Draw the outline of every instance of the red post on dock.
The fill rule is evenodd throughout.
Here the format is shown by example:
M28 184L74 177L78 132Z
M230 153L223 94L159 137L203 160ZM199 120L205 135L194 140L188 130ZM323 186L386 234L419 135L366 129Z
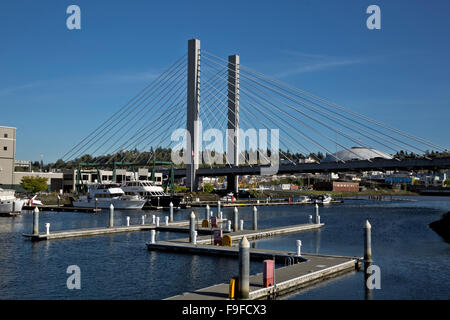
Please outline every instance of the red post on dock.
M274 282L274 261L272 260L264 260L263 263L263 286L266 288L270 286L273 286Z

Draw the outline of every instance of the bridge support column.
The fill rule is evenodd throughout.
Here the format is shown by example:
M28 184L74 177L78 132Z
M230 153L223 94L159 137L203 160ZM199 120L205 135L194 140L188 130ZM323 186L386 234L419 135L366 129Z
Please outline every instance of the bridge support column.
M228 162L238 166L239 164L239 66L240 60L238 55L232 55L228 57L228 116L227 127L228 131L227 152ZM238 176L234 176L233 184L233 188L228 187L229 190L238 193Z
M236 197L238 193L237 185L236 181L237 181L238 176L232 174L228 174L230 175L227 175L227 191L230 192L234 192Z
M195 39L191 39L188 43L187 86L187 119L186 128L190 135L190 140L187 141L187 156L190 160L186 167L186 184L190 189L192 191L197 191L198 187L198 180L196 174L199 164L199 130L200 126L199 117L199 101L200 79L200 40Z

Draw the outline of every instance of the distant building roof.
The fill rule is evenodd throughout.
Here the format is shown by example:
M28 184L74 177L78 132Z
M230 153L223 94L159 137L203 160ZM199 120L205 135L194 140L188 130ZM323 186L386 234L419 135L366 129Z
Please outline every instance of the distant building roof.
M388 159L392 159L392 156L379 150L356 146L349 149L339 151L331 155L329 154L320 162L335 162L341 160L345 161L358 160L367 160L377 158Z

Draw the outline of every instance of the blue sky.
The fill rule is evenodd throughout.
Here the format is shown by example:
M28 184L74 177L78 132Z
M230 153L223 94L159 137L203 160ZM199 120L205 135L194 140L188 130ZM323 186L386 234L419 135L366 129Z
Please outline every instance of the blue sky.
M17 127L17 159L39 160L42 153L46 162L55 161L98 125L105 116L109 116L185 52L188 38L200 38L204 49L222 57L235 53L240 54L242 64L403 130L448 147L450 112L450 18L450 2L446 1L305 1L203 1L17 1L5 0L0 3L0 124ZM71 31L66 28L66 8L71 4L79 5L82 12L82 30ZM366 29L366 8L373 3L381 6L382 30Z

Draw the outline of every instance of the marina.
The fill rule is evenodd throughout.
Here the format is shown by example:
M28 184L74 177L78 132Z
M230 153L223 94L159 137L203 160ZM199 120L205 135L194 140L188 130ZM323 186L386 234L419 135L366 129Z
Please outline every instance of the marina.
M60 240L27 242L21 234L30 233L33 220L32 214L24 212L18 217L0 219L0 238L9 238L9 250L13 250L21 263L23 281L31 281L29 270L34 269L33 265L46 265L50 273L34 280L47 299L54 297L52 293L66 297L102 298L115 299L119 297L150 299L227 299L230 279L237 274L237 247L210 246L210 229L201 229L201 221L196 222L199 235L196 245L189 244L186 235L189 223L185 217L192 211L182 209L174 216L175 221L168 227L162 222L158 230L150 223L152 218L147 216L147 231L138 225L143 211L115 210L115 233L98 234L94 236L71 236ZM369 200L352 200L320 208L320 216L324 223L320 228L251 239L250 286L251 299L273 299L273 290L261 287L262 260L271 259L270 255L278 254L275 275L277 284L287 281L287 289L278 291L276 299L293 298L339 298L344 294L353 299L364 299L362 272L356 272L363 256L362 230L363 222L360 212L364 212L374 228L373 239L374 261L384 271L383 290L375 290L373 298L421 297L422 277L410 284L406 282L399 284L389 279L400 272L406 275L412 274L404 266L414 261L416 270L445 267L447 257L437 254L443 249L438 236L423 222L438 218L448 205L448 199L431 201L426 198L410 198L400 197L398 202L394 197L392 202L377 202ZM258 208L258 228L261 232L273 228L281 230L285 227L307 225L308 215L315 213L311 206L277 206ZM103 210L95 215L82 215L69 212L41 212L41 224L51 223L50 234L73 230L102 229L108 225L108 211ZM66 281L65 270L58 272L58 265L75 263L83 270L83 290L79 293L58 289L58 284ZM3 280L16 278L5 266L14 263L9 254L0 256L0 267L5 271L0 282L8 288L7 297L21 296L33 299L36 295L24 285L11 286ZM448 291L441 280L449 275L433 273L427 277L427 287L431 283L428 295L439 299L447 296ZM407 251L404 244L411 241L409 235L399 231L410 227L422 236L423 241L418 242L414 252ZM239 210L240 217L246 221L244 230L236 232L252 236L252 208L244 207ZM302 257L309 260L293 265L282 257L294 256L297 239L302 239ZM108 282L109 275L96 270L105 263L111 266L116 282ZM150 233L153 228L156 232L155 250L149 250ZM233 220L233 208L223 208L224 219ZM128 276L121 276L124 267L131 274L138 275L133 282ZM415 256L422 256L421 250L426 250L429 257L427 261L417 260ZM192 208L200 219L204 214L205 208ZM220 253L207 254L203 250L224 250ZM348 263L341 271L335 269L341 262ZM127 231L127 215L134 221ZM94 285L95 279L103 282L105 288ZM164 222L164 211L154 213ZM327 267L332 267L327 275L314 272L321 271L328 272ZM234 231L226 233L224 224L223 234L234 235ZM312 266L305 271L300 266L308 266ZM238 245L238 238L234 238L233 243ZM258 251L264 255L256 257ZM412 214L416 219L410 220ZM393 248L387 251L382 248Z

